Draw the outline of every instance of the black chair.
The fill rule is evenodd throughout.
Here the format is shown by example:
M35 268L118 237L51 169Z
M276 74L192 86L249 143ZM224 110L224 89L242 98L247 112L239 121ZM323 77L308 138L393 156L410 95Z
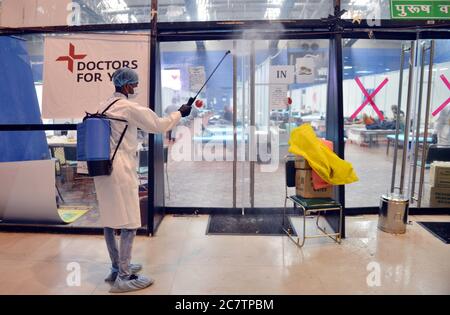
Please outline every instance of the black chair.
M68 161L77 161L77 156L76 147L74 146L65 146L64 148L64 152L65 160Z
M339 244L341 243L342 222L343 212L341 204L330 198L304 198L300 196L294 195L289 196L288 192L288 188L296 188L295 177L296 179L295 157L285 157L285 174L286 178L285 197L283 220L283 230L294 243L299 247L303 247L307 238L329 237ZM297 206L303 210L300 213L303 219L303 228L302 239L300 242L300 235L296 239L292 236L292 232L291 228L285 229L285 220L288 220L286 212L287 208L287 202L288 200L292 201L294 206L294 212L297 208ZM328 233L325 227L319 226L319 220L323 211L324 215L328 211L339 211L339 229L337 233ZM324 234L306 235L306 216L316 216L316 227Z

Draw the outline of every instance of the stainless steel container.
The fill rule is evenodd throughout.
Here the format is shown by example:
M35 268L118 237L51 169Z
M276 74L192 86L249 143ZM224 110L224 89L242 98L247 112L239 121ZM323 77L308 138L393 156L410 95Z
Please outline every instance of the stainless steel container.
M402 234L406 232L407 215L407 211L409 206L409 200L403 196L398 194L387 194L381 196L380 201L378 228L383 231L389 233L398 234Z

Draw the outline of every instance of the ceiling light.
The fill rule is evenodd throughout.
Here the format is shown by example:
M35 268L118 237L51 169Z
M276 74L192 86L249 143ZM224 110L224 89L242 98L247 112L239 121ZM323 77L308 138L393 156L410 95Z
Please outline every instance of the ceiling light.
M210 0L196 0L197 8L197 17L199 21L208 21L209 19L209 13L208 9L210 4L209 1Z
M166 15L169 17L178 17L183 15L184 13L184 8L181 6L179 6L171 5L167 7L167 11Z
M279 16L281 12L281 9L279 8L267 8L264 17L266 19L271 19L269 20L277 19Z
M268 4L277 6L281 6L281 4L285 1L283 0L268 0Z
M350 3L350 5L361 6L366 6L371 3L372 3L372 0L352 0Z

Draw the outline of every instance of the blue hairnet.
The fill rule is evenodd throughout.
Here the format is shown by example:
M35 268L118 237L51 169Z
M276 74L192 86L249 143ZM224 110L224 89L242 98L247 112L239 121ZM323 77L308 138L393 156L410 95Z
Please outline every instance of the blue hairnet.
M112 79L114 86L119 87L121 87L127 84L134 84L138 83L139 79L138 74L133 70L129 68L125 67L124 67L117 70L113 73Z

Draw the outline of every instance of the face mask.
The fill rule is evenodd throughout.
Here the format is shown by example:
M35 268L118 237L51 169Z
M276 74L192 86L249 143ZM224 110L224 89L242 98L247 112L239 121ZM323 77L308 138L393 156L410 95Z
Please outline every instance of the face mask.
M132 93L128 94L128 98L131 99L133 99L137 97L139 93L138 90L137 86L136 88L133 89L133 92L135 93L131 94Z

